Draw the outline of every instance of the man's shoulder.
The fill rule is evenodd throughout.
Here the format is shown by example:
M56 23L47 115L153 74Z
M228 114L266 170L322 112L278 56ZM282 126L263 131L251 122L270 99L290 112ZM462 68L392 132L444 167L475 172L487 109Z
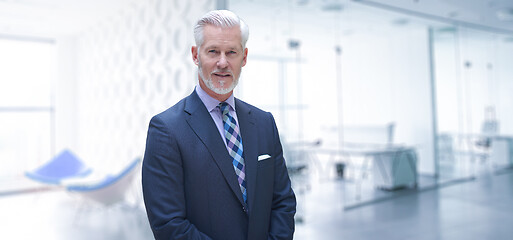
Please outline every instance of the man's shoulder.
M179 101L170 107L163 111L155 115L154 118L159 118L166 121L167 122L180 119L183 119L183 115L185 114L186 103L188 98L190 98L190 96L188 96L183 98Z
M235 100L236 102L236 107L238 104L238 107L242 109L239 110L247 111L251 112L252 114L263 115L270 115L271 113L261 109L240 99L236 98ZM238 110L240 109L236 109Z
M184 98L172 106L161 112L156 115L156 117L165 118L172 118L177 116L184 111L185 101L186 98Z
M264 123L265 122L274 122L274 118L272 114L272 113L250 104L239 99L236 99L236 107L238 107L237 111L241 111L241 114L247 113L248 114L258 122Z

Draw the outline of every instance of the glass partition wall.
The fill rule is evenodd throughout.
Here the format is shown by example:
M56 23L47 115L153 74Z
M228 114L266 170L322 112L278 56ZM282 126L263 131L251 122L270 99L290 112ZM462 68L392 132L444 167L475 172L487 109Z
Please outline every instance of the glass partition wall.
M453 26L439 27L433 31L435 64L438 131L437 136L439 173L441 180L468 178L473 178L483 174L492 173L511 164L510 150L512 131L510 110L513 103L513 98L510 93L513 89L511 81L513 62L513 45L512 38L505 35L474 30L466 28Z
M512 109L513 102L509 94L513 89L512 76L513 38L497 34L469 29L366 6L350 1L289 1L230 1L228 7L244 18L250 27L249 52L248 62L243 71L237 96L274 114L281 134L286 158L295 189L298 193L298 216L312 211L312 200L344 209L349 209L419 189L429 188L444 183L474 178L479 172L496 171L498 164L493 163L497 158L502 165L510 164L506 158L508 146L513 144L507 136L513 133L512 116L507 109ZM501 156L494 155L490 143L494 138L503 151ZM396 191L389 179L403 181L404 190ZM404 165L393 165L395 159Z
M404 159L407 178L423 178L420 182L407 181L408 187L435 183L433 97L430 71L429 36L428 28L424 25L406 20L400 15L351 3L341 5L315 2L275 1L231 1L228 7L244 18L250 27L248 63L243 70L237 96L274 114L281 134L287 162L298 198L298 215L308 211L310 202L303 194L319 196L317 200L332 199L333 203L326 203L340 209L350 208L394 195L396 191L383 191L375 188L382 185L389 172L379 172L383 169L375 164L375 155L383 158L385 163L392 155Z

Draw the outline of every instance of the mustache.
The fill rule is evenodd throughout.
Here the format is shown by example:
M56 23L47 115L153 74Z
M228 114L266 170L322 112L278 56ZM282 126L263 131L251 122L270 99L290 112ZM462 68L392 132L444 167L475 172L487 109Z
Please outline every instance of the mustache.
M228 69L216 69L212 71L211 74L220 73L230 73L228 74L233 75L232 71Z

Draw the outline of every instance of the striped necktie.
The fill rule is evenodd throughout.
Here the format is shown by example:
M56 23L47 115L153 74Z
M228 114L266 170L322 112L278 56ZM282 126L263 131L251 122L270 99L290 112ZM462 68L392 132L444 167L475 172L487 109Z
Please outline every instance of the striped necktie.
M230 107L226 102L221 102L219 105L222 113L225 136L226 143L228 147L228 152L232 159L232 163L234 167L236 174L238 178L238 182L242 192L243 198L246 203L247 199L247 195L245 176L245 170L243 150L242 140L240 134L239 128L235 119L230 115L229 111Z

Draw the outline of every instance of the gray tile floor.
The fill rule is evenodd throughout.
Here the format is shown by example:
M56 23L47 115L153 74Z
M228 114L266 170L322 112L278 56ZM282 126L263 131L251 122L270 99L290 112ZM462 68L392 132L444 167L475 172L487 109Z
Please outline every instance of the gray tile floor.
M390 239L394 240L409 239L513 239L513 171L509 170L498 174L484 174L473 180L422 190L414 190L408 189L387 194L385 200L345 210L347 199L352 196L346 196L352 187L352 183L334 179L310 179L307 187L301 186L302 192L297 190L299 203L298 214L304 220L296 225L295 239ZM97 240L108 239L153 239L142 206L133 202L131 206L121 205L106 208L95 205L86 205L85 211L79 212L82 200L56 188L56 190L31 193L24 192L0 195L0 239L93 239Z
M513 175L512 170L501 174L493 174L482 175L474 180L455 183L442 187L422 189L418 191L404 190L408 192L383 201L346 210L340 200L342 184L336 181L313 185L304 198L304 223L297 226L296 239L392 239L396 240L407 239L513 239Z

